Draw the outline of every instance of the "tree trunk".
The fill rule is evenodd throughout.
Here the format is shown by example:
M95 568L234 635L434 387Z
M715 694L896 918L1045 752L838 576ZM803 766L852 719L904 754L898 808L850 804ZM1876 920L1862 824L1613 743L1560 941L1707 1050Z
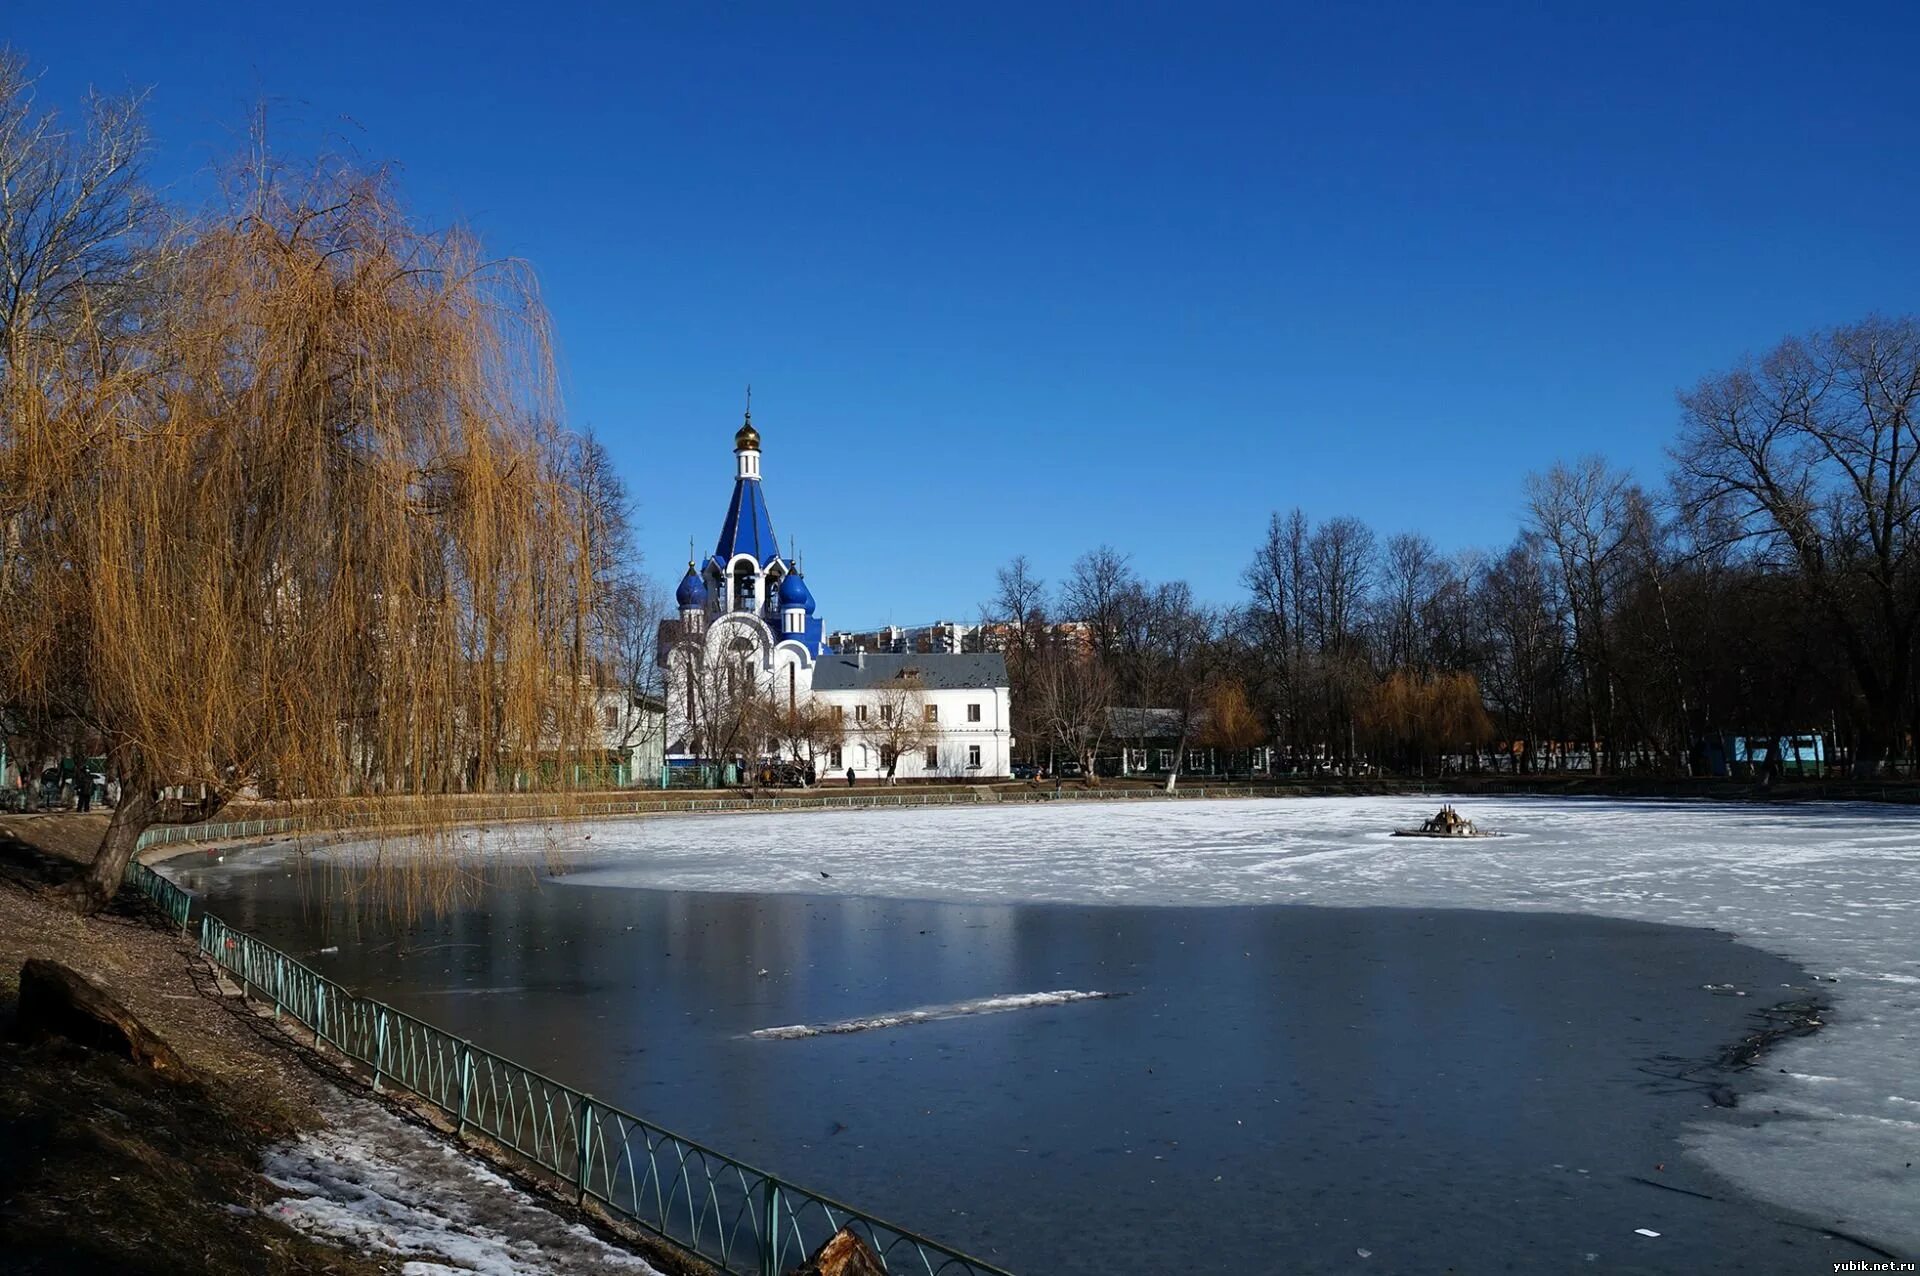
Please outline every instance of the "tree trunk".
M97 914L110 903L122 882L141 835L154 821L159 804L155 791L144 782L123 781L120 805L116 807L100 846L85 874L74 886L76 910L85 915Z
M26 960L19 974L17 1030L28 1041L56 1035L92 1048L107 1050L175 1080L189 1080L194 1074L167 1042L148 1029L131 1011L96 981L64 965L41 957Z

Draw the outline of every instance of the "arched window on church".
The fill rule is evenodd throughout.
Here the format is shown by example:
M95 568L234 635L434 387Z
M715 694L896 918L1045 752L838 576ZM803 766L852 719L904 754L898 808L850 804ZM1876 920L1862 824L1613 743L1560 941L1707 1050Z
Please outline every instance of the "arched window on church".
M737 638L729 645L732 658L727 665L728 691L729 697L736 697L748 693L754 686L751 664L754 645L750 639Z

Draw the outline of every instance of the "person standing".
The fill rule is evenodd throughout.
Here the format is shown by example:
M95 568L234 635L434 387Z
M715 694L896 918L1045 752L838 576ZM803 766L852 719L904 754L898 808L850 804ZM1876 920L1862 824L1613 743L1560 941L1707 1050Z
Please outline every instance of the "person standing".
M93 785L91 772L83 764L76 769L75 784L77 811L86 814L90 809L92 797Z
M846 779L847 785L850 789L854 787L855 783L855 772L853 767L849 766L846 772Z

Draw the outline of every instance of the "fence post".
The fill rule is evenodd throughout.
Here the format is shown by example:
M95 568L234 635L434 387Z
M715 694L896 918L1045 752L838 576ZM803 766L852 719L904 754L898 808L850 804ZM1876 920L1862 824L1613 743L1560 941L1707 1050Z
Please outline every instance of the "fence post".
M575 1205L583 1203L586 1196L594 1118L594 1103L590 1096L582 1096L581 1107L576 1135L576 1164L575 1181L578 1191Z
M780 1276L780 1180L769 1174L767 1178L767 1233L760 1243L760 1276Z
M284 958L276 951L274 955L273 996L273 1015L276 1020L280 1019L282 1006L284 977Z
M376 1045L372 1086L376 1092L382 1091L381 1076L384 1062L387 1033L387 1012L385 1006L379 1006L376 1012Z
M325 997L326 985L323 979L315 984L315 994L314 1046L317 1051L323 1040L322 1026L325 1021Z
M457 1132L463 1136L467 1123L471 1090L472 1070L472 1048L470 1043L462 1041L460 1049L460 1070L461 1074Z

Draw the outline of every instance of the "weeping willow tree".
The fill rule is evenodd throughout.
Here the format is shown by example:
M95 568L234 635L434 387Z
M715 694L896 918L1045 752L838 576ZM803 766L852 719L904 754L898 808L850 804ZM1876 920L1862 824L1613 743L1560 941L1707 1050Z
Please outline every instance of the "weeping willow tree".
M1417 770L1424 776L1429 762L1440 763L1453 750L1477 750L1493 738L1493 725L1486 711L1477 679L1468 672L1443 670L1425 674L1398 669L1373 689L1360 714L1360 726L1373 744L1405 770Z
M69 300L66 320L11 341L0 403L0 696L17 710L71 722L103 745L124 790L79 895L87 912L105 904L172 786L197 786L219 803L238 794L321 803L382 794L413 794L430 823L436 796L501 789L566 788L595 760L594 613L614 560L599 452L561 431L546 319L525 269L485 258L467 233L422 231L402 213L384 176L334 166L297 179L255 160L236 182L230 206L179 227L156 265L159 301L134 316Z

